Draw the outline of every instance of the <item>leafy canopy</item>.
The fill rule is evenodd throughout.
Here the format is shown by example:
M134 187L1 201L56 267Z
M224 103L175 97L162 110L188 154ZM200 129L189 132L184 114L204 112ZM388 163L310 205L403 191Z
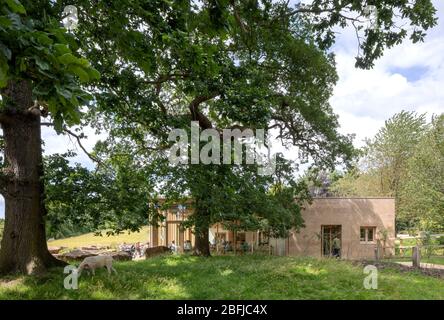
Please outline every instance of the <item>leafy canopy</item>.
M24 80L32 83L33 97L37 102L38 106L53 117L56 129L60 131L64 122L70 125L80 123L80 114L79 107L86 104L91 97L79 84L99 79L99 72L92 67L88 61L78 55L79 47L74 37L61 27L59 18L61 14L53 2L40 0L34 1L0 0L0 89L6 87L9 81L19 81ZM2 104L2 109L6 108L7 97L3 95Z
M285 144L295 146L320 166L331 166L348 160L354 155L350 137L338 133L338 122L328 102L337 79L333 55L328 51L334 42L334 28L356 22L357 17L365 15L365 8L361 1L315 1L309 6L289 7L287 1L174 1L114 1L98 2L92 7L88 1L80 0L70 3L78 7L81 21L77 32L86 56L101 73L101 82L94 85L96 104L90 109L86 121L100 130L107 130L109 137L104 145L110 158L121 153L121 145L133 157L142 158L145 165L152 162L155 176L167 176L169 194L179 197L193 196L198 207L196 218L203 217L207 223L234 213L237 218L254 216L254 208L268 208L273 206L254 203L254 199L272 199L267 192L276 181L267 181L254 176L254 168L242 167L186 166L174 168L165 164L164 150L168 148L167 134L174 128L189 129L190 120L198 121L201 128L260 128L276 130L278 138ZM386 48L400 43L408 34L407 27L397 27L397 12L415 29L410 36L413 41L422 40L424 31L435 24L435 10L430 1L417 1L412 5L405 1L374 1L379 13L378 29L361 28L360 45L361 51L357 59L357 66L369 69ZM227 203L230 198L240 200Z

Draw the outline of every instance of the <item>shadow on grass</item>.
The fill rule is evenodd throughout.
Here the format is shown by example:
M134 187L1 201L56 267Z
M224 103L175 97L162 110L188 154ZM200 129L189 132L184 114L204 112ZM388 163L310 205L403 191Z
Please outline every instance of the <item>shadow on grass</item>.
M148 260L120 262L114 264L119 274L110 276L103 270L97 270L96 276L82 275L79 280L79 290L66 290L63 285L65 276L62 269L52 269L45 276L33 277L10 277L0 281L0 299L386 299L399 296L396 292L397 283L403 277L396 273L390 273L386 281L391 286L378 291L365 290L362 285L364 276L361 268L342 261L334 261L305 258L275 257L259 255L237 256L217 256L210 258L205 258L190 256L171 256L154 257ZM420 287L423 278L413 278L410 283ZM444 298L443 290L436 295L428 296ZM438 286L434 282L433 287ZM410 294L406 297L411 298Z

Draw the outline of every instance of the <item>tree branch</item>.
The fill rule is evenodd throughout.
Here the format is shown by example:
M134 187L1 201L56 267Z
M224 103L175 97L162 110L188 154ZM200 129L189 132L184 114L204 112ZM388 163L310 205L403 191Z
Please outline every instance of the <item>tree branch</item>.
M233 8L233 12L235 19L236 22L244 34L249 32L248 28L243 22L241 18L237 9L237 7L235 3L235 0L231 0L231 5Z
M199 123L200 127L204 129L208 129L213 127L211 122L198 108L201 103L205 102L214 98L221 94L219 91L215 91L207 95L198 96L192 100L190 104L189 105L189 109L191 113L192 119L194 121L199 121Z
M183 79L190 75L187 73L174 73L172 74L168 74L159 76L159 78L155 80L150 80L144 81L144 83L149 84L153 84L158 86L165 82L173 80L182 79Z
M323 8L325 9L317 8L312 8L305 6L294 10L286 14L285 16L288 17L292 16L299 13L310 13L314 14L329 13L333 13L338 15L338 16L347 20L358 22L363 22L358 19L359 18L348 17L341 13L341 10L346 8L345 6L337 8Z
M103 163L101 159L95 156L86 150L81 141L82 136L78 135L67 128L63 126L62 131L64 132L75 138L79 146L82 150L92 161L97 163L100 165L104 164ZM40 124L43 126L54 126L54 124L52 123L46 123L44 122Z

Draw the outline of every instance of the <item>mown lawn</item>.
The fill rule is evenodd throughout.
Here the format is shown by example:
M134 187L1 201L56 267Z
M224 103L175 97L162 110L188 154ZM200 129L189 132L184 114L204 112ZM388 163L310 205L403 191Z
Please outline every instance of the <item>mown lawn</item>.
M209 258L201 258L190 256L173 256L169 255L142 261L134 261L115 263L119 274L109 277L103 269L94 276L85 275L80 278L78 290L66 290L63 286L64 275L62 269L54 269L45 276L35 277L9 277L0 280L0 299L444 299L444 280L425 276L415 272L401 272L394 269L384 269L379 272L379 288L375 290L366 290L363 285L364 274L361 266L353 265L348 262L325 259L321 260L309 258L261 256L257 255L241 256L220 256Z

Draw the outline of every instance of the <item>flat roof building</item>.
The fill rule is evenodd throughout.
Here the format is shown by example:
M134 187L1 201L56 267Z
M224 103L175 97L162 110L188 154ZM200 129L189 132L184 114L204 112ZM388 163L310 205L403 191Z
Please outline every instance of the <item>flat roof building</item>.
M394 198L327 198L314 198L312 204L307 206L302 212L305 226L298 231L292 231L288 238L267 238L261 231L235 231L227 230L220 224L213 225L210 229L210 242L214 244L215 250L224 251L222 243L229 243L234 248L240 249L241 245L246 243L252 251L261 249L261 246L268 245L273 254L280 255L291 255L321 257L326 256L336 256L347 259L369 259L375 257L375 250L377 246L385 255L393 253L389 248L393 248L395 237L395 203ZM169 246L173 240L176 245L183 249L185 242L189 241L194 247L194 236L191 230L182 228L181 224L192 211L188 208L174 206L164 213L166 218L159 227L151 226L149 232L151 246L165 245Z

